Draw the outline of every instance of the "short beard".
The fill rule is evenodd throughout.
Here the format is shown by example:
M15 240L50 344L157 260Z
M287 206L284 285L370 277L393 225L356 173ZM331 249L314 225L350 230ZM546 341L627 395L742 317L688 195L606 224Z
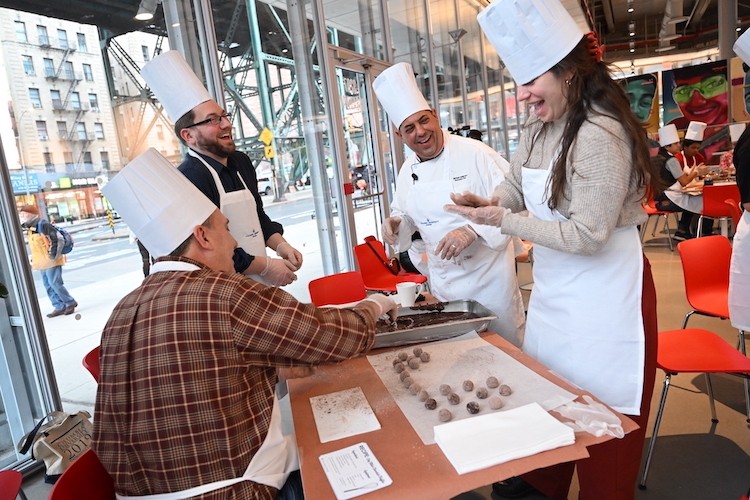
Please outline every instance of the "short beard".
M200 138L196 142L197 146L203 150L217 157L222 158L228 158L229 155L235 152L236 146L232 141L231 146L227 147L222 146L218 142L214 141L210 141Z

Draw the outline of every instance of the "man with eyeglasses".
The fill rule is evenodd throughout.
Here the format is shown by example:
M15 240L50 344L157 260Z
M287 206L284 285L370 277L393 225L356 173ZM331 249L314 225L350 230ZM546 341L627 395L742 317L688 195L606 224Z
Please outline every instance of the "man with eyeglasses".
M174 130L181 142L189 148L186 158L178 168L190 181L214 203L230 221L230 231L239 244L234 255L235 270L270 285L283 286L297 280L295 272L301 267L303 256L284 239L282 225L270 219L263 209L263 203L257 188L257 179L253 163L247 155L237 150L232 135L232 123L229 115L208 93L181 55L175 51L168 51L156 57L143 68L141 74L175 124ZM275 251L280 258L266 257L266 246Z

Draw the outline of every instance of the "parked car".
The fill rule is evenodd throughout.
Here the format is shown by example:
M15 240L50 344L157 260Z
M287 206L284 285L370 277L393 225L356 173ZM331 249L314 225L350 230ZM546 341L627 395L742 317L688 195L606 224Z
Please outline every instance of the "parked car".
M258 192L262 195L271 195L273 192L273 184L270 178L265 177L263 178L258 178Z

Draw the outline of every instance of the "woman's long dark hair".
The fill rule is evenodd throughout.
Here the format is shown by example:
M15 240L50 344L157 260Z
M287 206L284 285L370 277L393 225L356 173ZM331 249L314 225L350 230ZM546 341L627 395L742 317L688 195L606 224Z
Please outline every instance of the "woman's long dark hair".
M550 198L547 205L553 210L563 198L567 182L566 175L566 166L570 149L577 137L579 130L589 114L601 114L609 116L622 124L630 141L633 167L632 177L639 188L649 188L655 192L660 192L662 188L658 172L650 159L646 134L638 120L632 112L628 98L621 85L612 79L607 63L597 61L590 53L589 39L585 36L574 49L561 61L550 70L555 76L562 78L564 74L572 72L573 76L567 89L568 109L567 119L562 138L562 151L552 167Z

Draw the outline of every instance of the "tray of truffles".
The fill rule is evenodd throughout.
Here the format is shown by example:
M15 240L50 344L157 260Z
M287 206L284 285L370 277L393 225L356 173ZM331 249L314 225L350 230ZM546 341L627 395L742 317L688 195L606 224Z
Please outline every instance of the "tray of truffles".
M442 302L405 307L398 309L398 317L394 322L382 318L377 322L374 348L405 345L445 339L465 334L471 331L480 332L486 330L489 324L496 316L489 310L474 300L455 300L457 301Z

